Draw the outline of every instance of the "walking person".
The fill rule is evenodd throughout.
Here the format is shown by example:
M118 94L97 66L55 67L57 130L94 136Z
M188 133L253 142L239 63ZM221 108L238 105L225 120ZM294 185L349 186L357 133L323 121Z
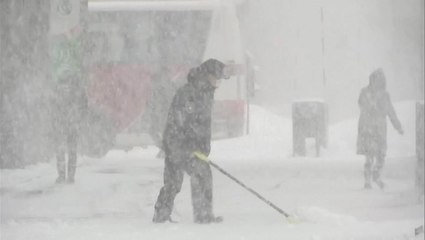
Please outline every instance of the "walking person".
M196 68L191 69L187 77L188 82L183 86L177 90L169 110L167 121L163 137L163 147L165 154L165 164L163 176L164 184L161 189L155 205L155 210L153 222L159 223L171 221L171 216L176 195L180 192L182 186L183 178L185 172L190 176L194 222L199 223L209 223L222 221L222 217L216 217L213 212L213 191L211 166L206 162L196 158L193 154L195 152L208 156L210 152L211 134L211 119L214 96L214 92L218 85L218 80L222 78L226 78L227 66L221 62L215 59L209 59Z
M79 86L79 79L74 75L73 75L66 78L58 84L52 105L53 105L53 123L55 152L57 161L57 167L58 175L56 183L74 183L77 164L77 149L79 132L87 107L87 101L84 89Z
M386 79L382 69L377 69L369 75L369 85L361 90L360 96L358 102L360 109L360 116L358 126L357 151L358 154L366 156L366 161L364 166L365 188L370 189L372 179L382 190L385 185L381 178L382 170L384 166L387 147L387 122L386 117L388 116L394 128L401 134L403 134L403 129L395 111L388 92L386 90Z
M57 168L58 176L55 183L74 183L77 164L77 153L78 137L81 125L88 108L85 86L85 76L83 67L81 27L77 26L72 29L62 34L56 35L52 40L51 58L52 60L52 77L53 81L52 86L51 104L52 108L52 126L53 134L52 138L57 161Z

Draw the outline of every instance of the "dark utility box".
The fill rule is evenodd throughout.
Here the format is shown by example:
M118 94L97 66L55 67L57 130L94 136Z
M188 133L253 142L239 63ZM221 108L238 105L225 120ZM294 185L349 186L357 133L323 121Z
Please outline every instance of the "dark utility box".
M306 156L306 138L314 138L315 142L316 156L320 156L320 147L327 147L328 137L328 109L327 104L321 101L294 101L292 104L292 111L293 133L293 156Z

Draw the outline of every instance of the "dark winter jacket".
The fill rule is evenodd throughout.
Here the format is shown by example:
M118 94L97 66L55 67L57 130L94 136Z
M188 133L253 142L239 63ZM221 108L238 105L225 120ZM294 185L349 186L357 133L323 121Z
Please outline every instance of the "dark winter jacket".
M215 87L210 84L208 80L208 74L199 67L191 70L188 76L188 83L177 90L169 110L166 127L163 136L163 146L165 153L172 156L170 160L179 161L188 159L194 151L200 151L206 155L210 154L211 133L211 119Z
M360 96L358 102L360 109L360 116L358 126L357 153L362 155L375 156L380 155L385 156L387 148L387 124L386 117L388 116L394 128L400 132L402 132L402 128L398 119L391 101L389 93L385 90L385 78L382 71L378 70L371 74L369 85L361 90Z

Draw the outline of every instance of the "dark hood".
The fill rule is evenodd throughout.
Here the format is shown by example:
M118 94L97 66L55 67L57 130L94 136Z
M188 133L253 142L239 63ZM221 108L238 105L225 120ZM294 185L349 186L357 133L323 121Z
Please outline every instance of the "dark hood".
M374 91L386 90L386 80L385 75L382 69L380 68L370 74L369 79L369 88Z
M224 76L223 72L224 70L225 64L215 59L208 59L199 66L201 69L203 71L212 75L216 78L218 79L222 79Z
M189 72L187 77L188 83L201 90L213 90L217 87L212 86L208 80L208 75L211 75L219 79L223 78L223 70L225 66L223 63L215 59L208 59L208 60L204 62L200 65L198 67L192 68Z

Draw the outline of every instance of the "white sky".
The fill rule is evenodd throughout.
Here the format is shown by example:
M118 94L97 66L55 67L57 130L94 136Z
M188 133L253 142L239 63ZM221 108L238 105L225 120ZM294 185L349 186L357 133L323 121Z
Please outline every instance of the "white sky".
M263 102L279 106L283 112L288 112L288 105L293 99L304 98L324 98L330 105L330 113L331 121L339 120L357 115L357 99L360 89L367 84L370 72L379 67L383 68L387 77L388 90L395 101L410 99L423 99L423 82L423 58L424 0L409 0L405 1L391 0L386 1L374 0L367 1L349 0L344 1L328 0L319 1L269 0L267 1L251 1L245 16L249 16L243 24L243 31L248 37L245 44L253 52L260 67L258 78L263 91L260 95ZM325 52L322 56L322 36L324 36ZM323 68L326 73L326 88L323 79ZM323 9L324 20L322 26L321 9Z

